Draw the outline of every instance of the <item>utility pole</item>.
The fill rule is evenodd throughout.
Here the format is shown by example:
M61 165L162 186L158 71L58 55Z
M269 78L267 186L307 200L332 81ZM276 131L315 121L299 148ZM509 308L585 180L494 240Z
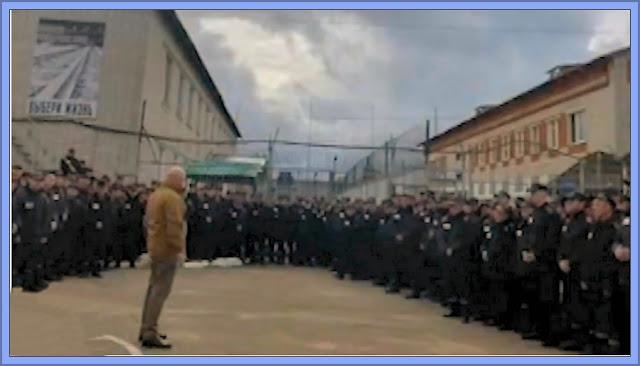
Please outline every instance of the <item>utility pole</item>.
M309 118L308 137L308 141L307 162L307 171L308 173L310 168L311 152L311 146L312 126L312 97L309 101Z
M371 107L371 125L372 145L370 146L375 146L375 106L372 102Z
M331 188L332 198L337 194L336 179L336 168L338 156L334 156L333 160L332 171L330 175Z
M460 145L459 152L459 156L462 161L462 178L461 176L462 189L464 193L464 199L468 198L467 179L465 177L469 175L467 171L466 153L465 153L462 145Z
M144 130L144 122L146 107L146 100L143 100L142 104L140 122L137 145L136 161L135 182L138 183L139 172L140 168L141 148L142 135Z
M596 180L597 188L598 190L602 190L603 186L602 175L602 152L598 151L596 154Z
M579 164L579 189L582 194L586 193L585 188L585 159L584 157L580 159Z
M388 177L389 173L389 141L386 141L384 145L384 155L385 153L384 169L385 177Z
M265 172L266 187L265 198L270 199L273 177L273 147L278 136L279 132L279 128L277 128L273 138L269 140L268 149L268 153Z
M438 120L437 107L434 107L434 128L433 135L437 135L438 133Z
M430 121L428 118L426 121L425 131L424 154L425 163L424 164L424 174L425 184L428 188L430 182L429 175L429 147L431 135L430 126Z

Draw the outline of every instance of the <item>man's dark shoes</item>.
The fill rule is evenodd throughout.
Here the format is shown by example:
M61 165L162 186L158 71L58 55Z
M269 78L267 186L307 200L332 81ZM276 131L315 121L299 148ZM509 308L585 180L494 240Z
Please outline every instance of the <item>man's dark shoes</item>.
M167 335L165 334L158 334L158 337L163 340L166 340L167 339ZM143 336L142 338L142 334L140 334L138 340L140 342L142 342Z
M148 340L143 340L142 343L142 347L147 348L169 349L173 346L169 343L159 338L154 338L156 339Z

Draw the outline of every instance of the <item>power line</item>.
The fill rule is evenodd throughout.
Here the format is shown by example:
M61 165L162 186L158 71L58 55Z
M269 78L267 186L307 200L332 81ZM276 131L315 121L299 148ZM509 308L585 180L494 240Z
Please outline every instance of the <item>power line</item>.
M222 140L183 138L155 134L144 131L136 131L120 129L92 124L77 120L33 119L15 119L11 122L26 123L63 123L72 124L96 131L124 135L149 138L161 141L165 141L177 143L186 143L200 145L236 145L267 144L272 143L281 145L323 148L332 148L344 150L385 150L384 146L349 145L341 144L315 143L285 140L254 139ZM403 151L409 151L420 152L424 149L417 147L395 147L396 150Z

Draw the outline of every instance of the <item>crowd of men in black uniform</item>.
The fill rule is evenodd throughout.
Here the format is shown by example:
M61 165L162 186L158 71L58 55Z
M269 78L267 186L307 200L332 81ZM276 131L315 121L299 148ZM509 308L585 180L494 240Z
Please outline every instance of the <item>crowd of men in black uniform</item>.
M186 195L188 228L187 257L191 260L213 260L220 257L240 257L245 264L260 265L268 264L325 267L332 270L337 278L370 281L392 294L409 289L408 298L428 298L450 308L449 317L459 317L466 323L472 319L507 330L517 331L526 339L540 339L545 345L592 354L629 354L630 347L630 199L622 195L586 197L579 193L553 201L546 186L533 185L529 199L512 199L504 193L489 201L437 197L429 193L413 196L396 196L379 204L374 200L326 199L322 198L268 201L260 199L248 200L241 194L224 194L214 187L196 183ZM139 184L125 185L107 178L93 179L83 175L33 175L14 167L12 179L13 207L13 285L21 285L25 291L42 291L48 281L59 280L63 275L100 276L100 272L127 260L133 267L138 256L145 251L143 226L145 202L152 189Z
M447 317L461 317L465 323L472 318L505 330L519 331L524 339L540 339L545 345L592 354L628 354L630 350L630 199L622 195L587 197L577 193L553 202L547 186L533 185L530 198L513 200L506 194L497 195L495 199L487 202L457 199L438 199L426 193L419 197L397 196L378 204L373 200L349 200L299 199L293 202L247 202L240 196L223 198L215 188L193 187L187 196L188 220L187 257L193 260L211 260L217 257L238 256L246 263L262 265L266 263L328 267L339 279L368 280L386 288L387 293L397 293L404 288L409 289L408 299L426 297L439 302L451 310Z
M143 185L124 185L119 181L112 182L108 177L97 179L84 175L65 175L61 172L43 175L25 172L20 166L13 166L12 171L12 276L13 286L21 286L25 292L38 292L48 288L48 282L61 280L64 276L99 277L101 271L119 267L125 259L133 268L137 259L145 249L143 226L144 208L150 189Z

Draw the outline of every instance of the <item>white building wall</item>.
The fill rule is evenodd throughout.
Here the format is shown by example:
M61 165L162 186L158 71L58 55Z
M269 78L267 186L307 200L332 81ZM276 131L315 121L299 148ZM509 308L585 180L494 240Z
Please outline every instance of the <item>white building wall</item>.
M194 139L237 139L223 117L223 113L199 83L194 81L200 79L183 54L174 37L164 25L157 10L30 10L26 11L12 11L12 128L17 139L30 149L30 153L42 169L58 169L59 159L73 146L79 159L84 159L96 174L137 174L144 181L158 178L166 166L155 164L137 164L138 148L141 162L150 162L161 158L164 163L176 162L172 152L164 151L161 157L158 142L145 139L138 146L138 137L96 131L66 123L29 123L21 122L30 119L27 108L31 78L31 69L39 19L43 18L105 23L104 46L100 71L97 112L96 118L75 119L84 123L137 132L140 128L143 101L146 101L144 124L147 132L160 135ZM178 65L194 89L196 100L190 128L186 123L186 110L182 119L178 118L176 112ZM166 143L193 159L203 159L207 153L230 154L234 152L233 146L215 147L183 143ZM164 103L165 73L167 52L171 54L174 64L168 105ZM197 100L202 99L202 110L198 122ZM16 149L12 149L13 154L19 153Z
M121 129L134 129L138 114L144 62L144 46L146 42L145 17L149 11L87 10L21 10L12 12L12 119L21 121L28 118L28 102L34 47L40 18L96 22L105 22L104 46L100 70L97 113L96 118L75 118L85 123ZM59 158L64 155L69 147L74 147L79 158L83 159L99 174L118 172L132 172L134 168L132 156L134 140L97 132L67 123L53 124L34 124L28 126L21 122L13 122L12 129L31 129L33 137L23 142L38 150L46 150L46 155L39 157L42 161L41 168L50 169L58 169Z
M212 98L201 82L197 72L183 53L175 38L164 25L158 13L154 11L149 18L149 38L146 49L146 62L143 80L142 100L146 100L145 127L149 133L188 139L206 140L237 139L223 117L223 112ZM172 151L163 150L156 144L147 142L142 145L141 160L147 162L161 158L162 164L141 164L140 178L144 180L158 179L168 167L170 163L186 163L180 156L177 160ZM201 145L190 143L175 143L163 142L184 153L188 159L200 160L205 158L209 153L230 154L234 152L231 146L209 145ZM170 61L169 83L167 83L167 61L168 57ZM191 99L191 111L190 119L188 110L190 97ZM178 107L179 93L182 101L182 107ZM182 90L180 90L180 80L183 76Z

